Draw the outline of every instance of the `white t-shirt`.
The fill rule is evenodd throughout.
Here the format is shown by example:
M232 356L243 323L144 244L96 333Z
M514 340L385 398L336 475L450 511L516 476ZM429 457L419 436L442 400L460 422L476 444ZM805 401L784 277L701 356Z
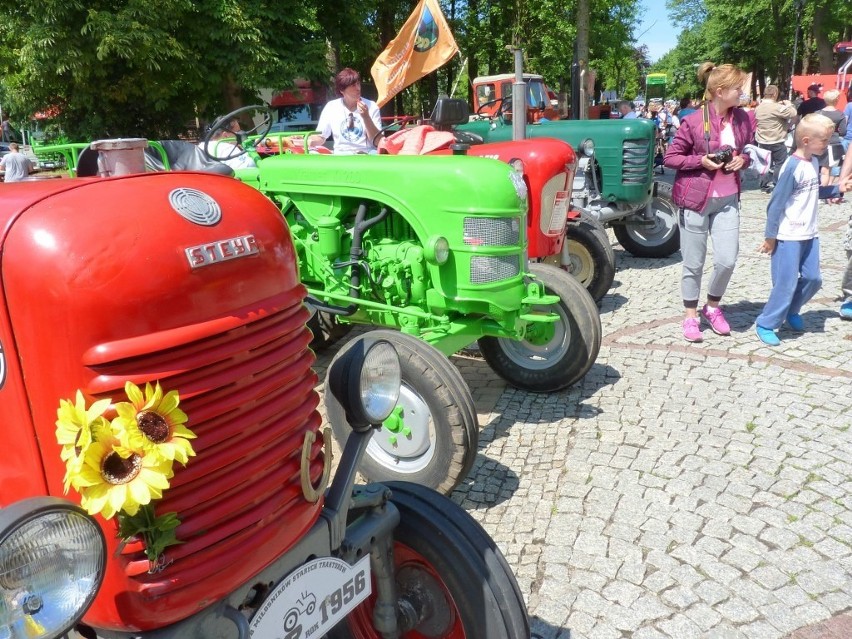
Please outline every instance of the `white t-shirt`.
M368 137L364 123L357 109L353 112L346 107L341 97L326 104L320 115L317 128L323 138L334 137L334 154L353 154L373 151L375 148ZM375 102L362 98L361 100L367 105L369 117L375 125L377 129L381 129L381 118L379 109Z
M0 160L0 167L5 170L4 182L8 183L22 181L27 177L32 169L32 166L28 158L19 152L10 152Z
M775 237L779 240L790 241L802 241L818 237L818 202L820 194L820 183L818 162L815 157L808 161L794 153L785 162L781 169L777 185L773 191L767 210L766 237Z

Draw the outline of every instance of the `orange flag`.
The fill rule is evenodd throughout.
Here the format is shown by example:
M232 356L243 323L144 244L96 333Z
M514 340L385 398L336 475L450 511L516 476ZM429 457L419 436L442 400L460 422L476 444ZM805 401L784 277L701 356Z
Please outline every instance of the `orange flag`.
M403 89L422 77L440 67L453 57L459 50L440 7L438 0L420 0L414 11L404 24L400 32L377 58L372 67L371 73L378 91L377 105L382 106Z

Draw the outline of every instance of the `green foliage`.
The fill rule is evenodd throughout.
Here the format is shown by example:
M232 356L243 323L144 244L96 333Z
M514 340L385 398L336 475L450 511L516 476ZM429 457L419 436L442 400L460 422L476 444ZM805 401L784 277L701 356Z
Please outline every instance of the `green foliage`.
M161 560L161 556L166 548L183 542L177 539L176 530L180 523L176 513L172 512L156 517L152 504L141 506L136 515L132 516L122 512L118 515L119 527L118 536L125 542L137 536L141 537L145 543L145 553L152 567L156 567Z
M58 121L66 132L77 139L140 135L154 138L175 137L197 114L210 116L235 103L228 91L251 94L264 86L286 85L296 77L326 77L325 45L312 11L296 0L274 3L263 0L204 0L196 3L189 0L94 0L89 2L50 0L23 4L9 0L0 0L0 31L8 48L0 59L2 105L19 121L40 110L52 107L59 109Z
M655 65L655 70L665 71L678 78L677 89L679 95L697 95L701 92L690 68L706 59L721 63L734 63L754 75L756 94L767 82L778 84L786 93L791 75L816 72L833 73L841 62L832 55L831 48L835 42L849 39L852 20L852 3L827 0L755 0L748 2L737 0L667 0L666 5L673 22L682 28L677 47ZM800 36L796 37L797 23L801 26ZM794 50L796 68L792 69Z
M227 110L255 101L261 88L286 89L297 77L326 82L343 65L357 69L368 84L371 64L410 14L417 0L279 0L44 0L22 4L19 0L0 0L0 31L5 45L0 51L0 104L19 129L34 112L55 108L60 112L56 123L72 140L117 136L175 137L197 118L209 120ZM840 61L831 57L831 44L851 37L852 3L829 0L666 0L665 9L681 31L677 47L651 67L646 50L635 43L641 8L639 0L590 0L589 66L597 72L597 86L630 97L642 91L644 76L650 71L667 72L672 96L700 96L694 68L702 61L733 62L754 73L759 82L774 81L784 87L791 73L794 41L799 45L795 71L835 70ZM448 93L458 84L457 96L466 97L472 76L513 71L513 58L506 45L519 45L525 50L525 69L542 74L556 92L569 90L576 39L578 0L440 0L462 54L434 74L401 93L395 102L397 112L427 113L437 93ZM796 23L800 17L801 37L796 41Z

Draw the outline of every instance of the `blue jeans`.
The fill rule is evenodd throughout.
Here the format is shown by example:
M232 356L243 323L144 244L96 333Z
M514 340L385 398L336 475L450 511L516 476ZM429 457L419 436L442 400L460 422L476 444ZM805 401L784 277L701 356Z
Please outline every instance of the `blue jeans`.
M808 240L796 241L779 240L771 257L771 268L772 290L762 312L756 319L756 324L761 327L774 330L780 328L788 315L798 315L804 304L810 300L822 286L822 280L819 264L819 237Z

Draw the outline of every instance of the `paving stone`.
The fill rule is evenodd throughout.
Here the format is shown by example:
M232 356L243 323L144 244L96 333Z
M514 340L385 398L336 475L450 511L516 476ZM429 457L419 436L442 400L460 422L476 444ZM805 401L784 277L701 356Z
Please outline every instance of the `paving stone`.
M684 614L680 614L668 619L662 621L657 625L668 637L677 637L680 639L699 639L702 635L701 628L687 616Z
M480 446L473 470L451 497L493 536L515 574L529 609L533 639L765 639L848 639L852 633L836 634L852 602L852 351L849 347L850 325L836 317L836 300L845 259L841 238L852 204L820 208L822 290L804 308L805 322L814 329L797 336L782 328L782 346L768 349L753 336L753 323L768 292L769 260L749 249L760 242L768 197L748 185L743 194L740 257L723 303L733 330L729 337L716 336L705 327L703 344L685 344L678 331L683 309L679 297L680 255L662 259L635 258L618 246L610 229L618 267L613 289L600 301L603 346L588 375L566 391L537 395L508 387L479 357L456 356L450 360L462 372L475 398L480 426ZM708 279L713 258L711 244L705 273Z
M712 628L717 625L722 618L721 615L708 605L702 602L698 602L690 607L683 613L696 624L703 633L707 633Z

